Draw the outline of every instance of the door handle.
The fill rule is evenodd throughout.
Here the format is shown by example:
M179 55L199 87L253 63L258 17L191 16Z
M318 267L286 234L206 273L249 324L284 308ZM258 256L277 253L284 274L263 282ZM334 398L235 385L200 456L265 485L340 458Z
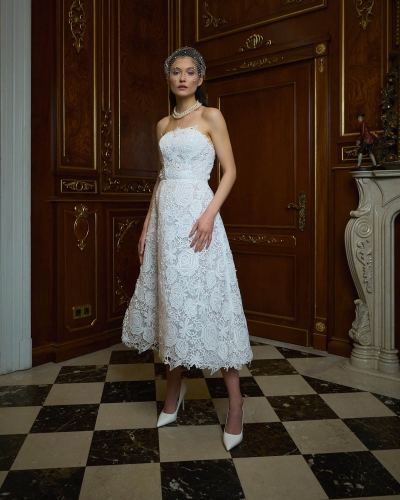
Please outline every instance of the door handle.
M293 208L297 210L298 211L299 221L299 229L302 233L304 231L306 223L306 196L303 190L302 190L299 196L299 200L298 205L297 205L293 203L289 203L286 208Z

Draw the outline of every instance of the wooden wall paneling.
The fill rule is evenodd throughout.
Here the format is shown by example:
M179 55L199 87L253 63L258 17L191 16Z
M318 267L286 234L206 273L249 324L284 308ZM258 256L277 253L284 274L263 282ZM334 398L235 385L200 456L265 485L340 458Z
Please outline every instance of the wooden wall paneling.
M107 228L108 256L108 272L107 300L108 308L107 315L108 329L117 322L120 326L120 321L123 317L126 309L134 292L136 281L139 275L140 267L137 250L137 247L142 230L147 211L146 209L128 208L111 208L106 210Z
M328 292L328 242L329 206L328 202L329 190L329 145L328 141L329 133L329 89L328 44L324 42L315 45L314 74L314 164L315 171L314 176L314 211L315 217L314 224L314 295L313 345L314 349L326 350L327 344Z
M101 305L104 301L103 292L103 243L101 205L97 203L78 202L74 203L68 202L57 204L57 218L58 232L57 245L58 249L57 268L58 281L57 286L58 333L57 337L56 354L57 361L70 358L83 346L94 342L93 338L100 333L104 325L105 310Z
M119 0L111 3L110 16L112 29L110 33L110 60L108 64L111 69L104 68L103 79L111 89L111 104L103 109L103 124L102 157L109 152L111 156L102 170L102 192L108 194L151 193L158 171L158 148L155 131L157 122L168 113L167 94L167 86L162 66L168 54L168 2L158 2L154 0L143 2L134 2L126 0ZM108 16L103 16L103 26L109 22ZM113 130L104 137L108 128Z
M93 0L82 3L81 1L62 0L57 2L58 34L57 38L58 64L58 137L57 154L58 168L62 173L68 170L75 173L96 170L96 129L97 125L96 108L96 10L97 2Z
M226 35L250 28L254 28L264 24L295 16L326 7L328 1L324 0L305 0L301 3L295 0L259 0L256 2L248 1L232 2L228 0L196 0L196 43Z
M389 18L388 1L373 2L370 14L364 4L356 5L352 2L341 0L341 103L341 136L357 135L357 113L364 112L371 130L381 130L380 88L385 85L387 69Z
M56 309L53 305L53 286L56 274L54 245L55 241L55 214L49 199L54 193L53 174L56 162L56 150L55 146L56 132L56 114L54 104L56 100L56 6L54 0L32 0L32 113L31 160L32 166L31 185L32 189L31 218L32 229L31 234L31 271L32 295L31 320L33 351L33 366L51 361L52 351L51 345L55 337Z

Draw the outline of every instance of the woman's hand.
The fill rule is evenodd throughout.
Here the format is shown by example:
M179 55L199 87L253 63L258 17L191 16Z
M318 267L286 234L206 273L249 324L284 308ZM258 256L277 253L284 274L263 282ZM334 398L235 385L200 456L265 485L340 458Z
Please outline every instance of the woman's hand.
M207 248L210 246L212 239L212 235L214 224L215 215L210 214L206 211L196 222L191 231L189 237L195 235L191 243L190 247L193 248L195 252L199 252L203 250L203 248Z
M146 224L143 227L141 235L139 240L138 247L138 253L140 264L141 266L143 262L143 257L145 246L147 233L148 227Z

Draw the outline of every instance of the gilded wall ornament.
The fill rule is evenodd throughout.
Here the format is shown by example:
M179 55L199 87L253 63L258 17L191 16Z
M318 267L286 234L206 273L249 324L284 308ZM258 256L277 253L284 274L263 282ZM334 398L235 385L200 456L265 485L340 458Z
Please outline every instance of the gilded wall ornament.
M302 0L286 0L284 3L284 5L288 5L296 3L301 3Z
M215 27L216 28L221 24L227 24L227 21L224 19L217 18L210 12L208 3L204 3L204 7L205 15L203 15L203 19L205 19L205 23L204 27L207 28L211 26Z
M119 305L125 305L129 306L130 298L123 288L122 282L121 278L117 277L117 289L115 293L119 299Z
M326 327L326 325L322 322L317 322L316 325L316 329L318 332L322 332L325 331Z
M78 241L78 246L82 252L86 246L85 241L89 234L89 224L87 219L88 217L88 208L82 204L74 207L75 212L74 231L75 236ZM79 225L83 222L86 230L81 234Z
M372 11L374 4L375 0L354 0L355 5L357 13L357 18L361 18L361 20L359 24L365 31L367 27L371 22L371 21L368 17L368 16L372 15Z
M245 46L240 48L238 52L242 52L248 50L253 50L261 47L266 46L272 45L272 40L264 40L263 36L258 34L254 34L246 40L245 45Z
M271 236L271 237L263 235L254 235L256 236L248 235L241 235L239 236L235 236L229 237L229 240L234 242L238 242L256 244L271 244L284 243L284 239L279 239Z
M72 181L63 180L62 183L62 191L67 190L68 190L76 192L85 192L92 191L96 192L96 181L70 180Z
M304 192L305 191L302 191L299 196L299 204L297 205L293 203L289 203L286 208L293 208L297 210L299 215L299 229L302 233L304 231L306 224L306 196Z
M317 47L316 48L316 53L319 55L321 55L325 53L326 51L326 45L322 43L320 45L319 43Z
M101 133L103 145L102 146L102 174L108 175L111 173L110 166L112 162L112 150L113 146L109 139L109 137L111 130L111 109L102 109L103 116L103 121L101 127Z
M86 20L83 5L80 0L73 0L70 8L69 15L69 23L71 30L72 36L75 41L73 45L78 53L79 53L82 48L83 40L86 28Z
M324 70L324 66L325 60L323 57L318 59L318 69L320 73L321 71L321 74Z
M230 68L225 71L230 72L234 72L239 70L240 69L248 69L255 68L253 69L269 64L267 65L272 64L284 59L283 55L280 57L270 59L266 57L256 60L242 63L239 67Z
M124 237L128 231L133 225L136 225L140 222L137 220L133 220L131 221L130 222L128 218L124 223L118 223L119 232L115 234L115 235L117 242L116 247L116 251L119 252L121 247L122 242Z

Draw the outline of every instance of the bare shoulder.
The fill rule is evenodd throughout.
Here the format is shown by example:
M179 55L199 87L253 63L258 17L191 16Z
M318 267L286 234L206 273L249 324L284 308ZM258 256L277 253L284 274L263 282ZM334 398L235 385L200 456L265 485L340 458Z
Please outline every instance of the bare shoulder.
M170 122L170 116L167 116L163 118L158 122L156 128L157 136L159 139L168 126Z
M204 107L203 111L203 115L202 115L205 121L206 121L211 125L221 123L225 123L225 121L221 112L219 109L211 107Z

